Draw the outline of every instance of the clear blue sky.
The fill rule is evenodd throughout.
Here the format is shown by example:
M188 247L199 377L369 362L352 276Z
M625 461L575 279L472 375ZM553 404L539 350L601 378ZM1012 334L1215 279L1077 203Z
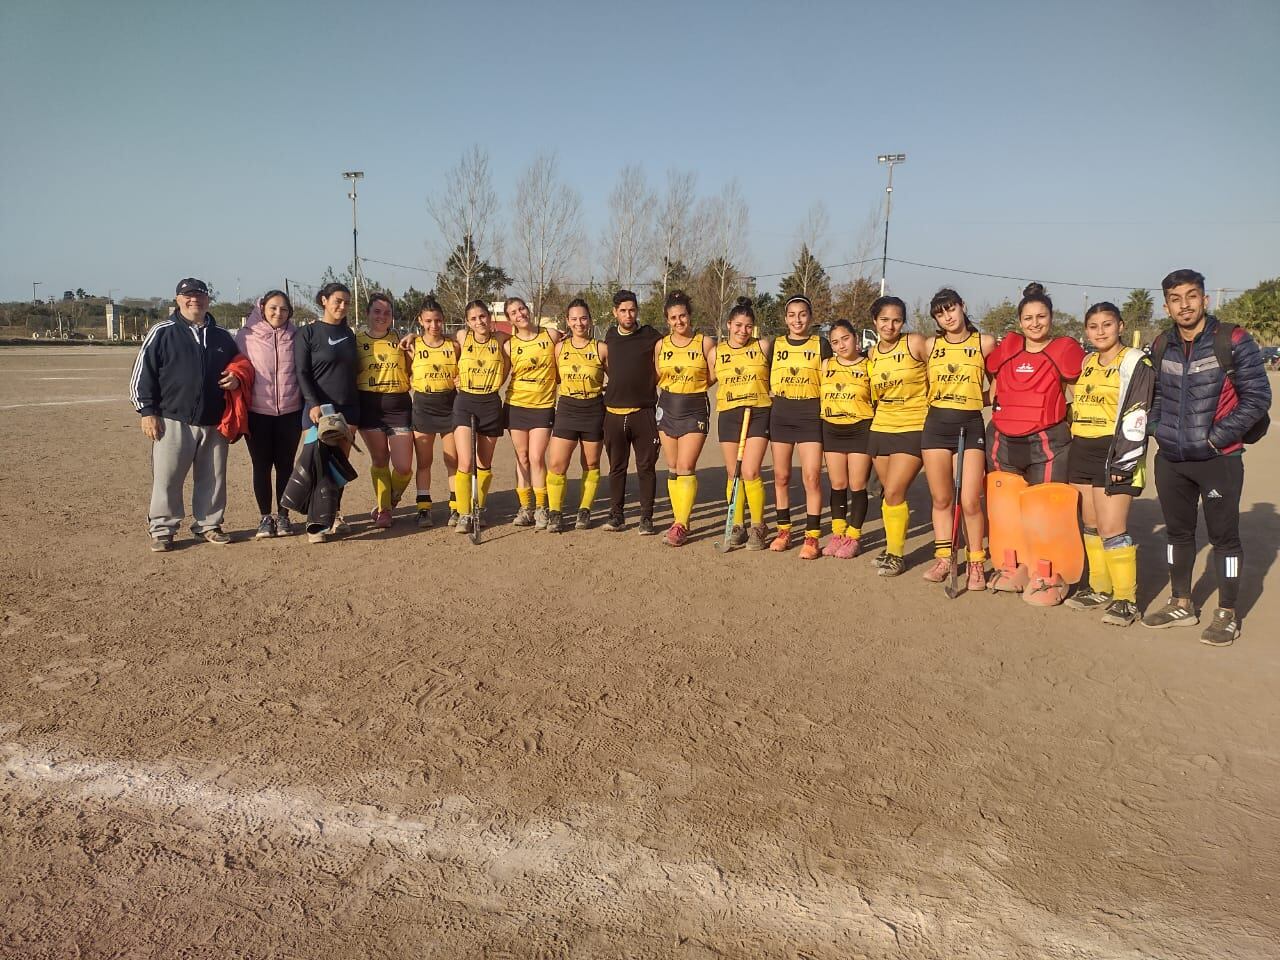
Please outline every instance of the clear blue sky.
M885 190L877 153L904 151L910 159L896 174L890 255L920 262L1053 281L1155 286L1171 267L1195 266L1217 287L1244 288L1280 272L1280 4L1273 0L1204 2L939 3L556 3L102 2L47 0L0 5L0 300L27 298L36 279L44 296L75 287L122 296L168 295L183 275L206 277L226 298L262 291L288 277L311 282L350 258L350 210L341 171L361 168L361 253L397 263L428 265L434 230L424 203L467 145L489 148L499 194L509 203L519 169L541 151L557 150L563 175L582 193L590 239L598 237L610 188L622 164L639 161L654 184L670 166L695 170L705 194L736 177L750 205L749 270L765 275L789 269L798 225L814 201L825 201L833 226L822 254L831 263L850 259L859 230ZM1015 293L1022 284L890 264L890 287L911 300L950 282L975 306ZM430 275L371 267L368 273L394 289L431 286ZM1078 313L1085 292L1049 284L1061 307ZM1096 286L1090 299L1124 296Z

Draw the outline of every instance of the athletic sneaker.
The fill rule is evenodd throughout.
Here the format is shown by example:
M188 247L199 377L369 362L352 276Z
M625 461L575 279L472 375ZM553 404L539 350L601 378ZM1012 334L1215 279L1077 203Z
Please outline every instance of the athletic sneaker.
M748 534L745 526L741 525L734 525L731 530L729 538L729 545L735 548L744 546L748 541Z
M747 537L746 548L750 551L762 551L766 549L766 542L769 536L769 532L768 527L764 524L752 525L747 532Z
M307 533L308 542L314 544L319 544L328 542L330 535L329 529L322 528L317 530L308 530Z
M564 528L563 515L562 511L547 511L547 517L546 528L548 532L557 533L563 532Z
M874 564L878 569L883 567L886 561L886 559L889 555L887 549L883 549L874 559Z
M1217 608L1209 625L1201 634L1200 641L1205 644L1215 646L1224 646L1231 645L1240 635L1239 624L1235 614L1229 609Z
M231 543L231 538L219 527L215 527L201 533L202 538L207 542L219 545L225 545Z
M172 539L168 537L151 537L150 548L151 552L169 552L172 548Z
M457 510L451 508L447 522L447 527L456 527L459 521L460 516Z
M270 515L264 515L261 519L260 523L256 531L254 538L260 540L273 538L276 534L274 517Z
M648 518L642 517L639 522L638 527L638 533L642 536L655 536L657 532L655 528L651 517Z
M985 565L985 561L968 561L967 566L968 570L967 577L967 589L970 591L985 591L987 587Z
M426 509L421 509L416 512L416 523L418 528L431 528L433 525L433 520L430 508Z
M800 560L815 560L820 558L821 552L819 545L818 538L805 535L803 539L800 555Z
M470 534L472 523L472 517L469 515L460 515L455 528L455 532L462 534Z
M950 558L935 557L934 562L923 572L923 579L930 582L939 583L948 579L951 568L951 562Z
M577 512L576 523L576 529L581 530L589 529L592 524L592 518L590 508L582 508Z
M603 526L603 529L609 532L619 532L625 530L625 520L622 513L610 513L607 520Z
M839 551L835 556L840 559L852 559L858 555L860 547L860 542L858 538L852 537L845 535Z
M335 514L333 522L328 531L331 536L344 535L349 533L351 528L341 513Z
M878 571L878 575L884 577L895 577L900 575L905 572L905 561L903 557L897 555L886 553Z
M378 529L389 529L392 525L393 521L391 509L375 511L374 527Z
M1199 620L1198 615L1192 607L1182 605L1172 598L1166 604L1159 609L1146 615L1142 621L1144 626L1153 629L1163 629L1173 627L1190 627L1198 624Z
M1088 588L1068 598L1063 605L1073 610L1090 610L1106 606L1109 610L1109 605L1113 603L1112 595Z
M291 536L296 532L290 519L287 510L282 509L275 518L276 536L281 537Z
M688 528L681 524L677 523L673 523L667 532L664 538L664 543L669 546L674 547L679 547L684 545L688 538Z
M1140 612L1135 603L1121 599L1112 600L1107 607L1101 622L1105 624L1126 627L1140 618Z
M846 539L843 535L837 535L833 534L828 539L821 552L823 557L838 557Z
M528 507L521 506L512 522L514 526L521 527L529 527L534 526L535 522L533 509Z
M540 531L544 531L548 529L548 518L549 512L546 507L537 507L534 512L534 529Z
M789 549L791 542L791 529L779 529L772 542L769 547L770 551L775 552L783 552Z

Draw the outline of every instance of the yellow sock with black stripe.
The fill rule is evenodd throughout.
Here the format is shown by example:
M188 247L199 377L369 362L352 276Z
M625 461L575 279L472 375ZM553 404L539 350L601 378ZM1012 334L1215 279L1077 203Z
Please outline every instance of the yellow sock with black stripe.
M600 479L600 472L598 468L588 469L583 477L579 509L589 509L594 502Z
M564 475L548 471L546 492L549 509L554 512L561 512L565 493L566 479Z
M393 470L391 474L390 484L391 490L391 501L392 505L399 504L412 479L412 473L401 473Z
M455 474L455 495L452 501L453 506L461 516L471 513L471 474L460 471Z
M758 527L764 523L765 495L765 488L763 478L744 481L747 504L750 512L752 524Z
M519 502L521 508L530 509L534 506L534 496L532 487L517 487L516 492Z
M371 467L369 472L375 496L377 510L389 510L391 505L391 471L389 467Z
M488 492L492 482L492 469L479 468L477 472L478 486L478 507L483 508L486 504Z
M821 514L806 514L806 522L805 537L816 540L820 538L821 528Z
M429 491L424 491L420 489L416 492L415 502L418 513L429 513L432 506L432 499Z
M776 520L776 526L779 531L790 531L792 524L789 507L779 507L775 506Z
M903 556L904 552L907 531L909 526L909 505L904 502L896 505L882 504L882 516L885 532L887 553L897 556Z
M534 494L535 506L539 508L546 508L548 503L548 492L546 487L534 487Z
M835 536L844 536L849 525L845 519L837 518L833 518L831 522L832 534Z
M1137 569L1137 548L1130 541L1122 545L1110 546L1104 545L1104 560L1112 585L1112 594L1115 599L1136 603ZM1123 540L1131 541L1126 534Z
M678 501L673 503L674 521L688 528L693 507L696 501L697 485L697 475L690 474L676 477L675 486Z
M1092 591L1105 594L1112 594L1113 590L1112 579L1108 571L1107 561L1104 557L1104 548L1103 543L1095 528L1086 527L1083 531L1083 538L1085 550L1088 561L1088 576L1089 586Z
M450 477L448 503L449 510L452 512L458 512L456 493L455 495L455 484L456 482L453 477Z
M953 543L951 539L941 540L934 539L934 556L938 559L950 559L953 553Z
M976 562L985 563L987 559L987 552L985 548L979 548L981 549L967 551L967 558L969 562Z

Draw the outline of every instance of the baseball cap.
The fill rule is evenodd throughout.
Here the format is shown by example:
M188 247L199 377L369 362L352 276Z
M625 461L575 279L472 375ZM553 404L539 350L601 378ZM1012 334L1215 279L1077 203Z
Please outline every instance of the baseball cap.
M204 281L193 278L187 278L180 281L176 288L175 295L189 295L193 294L197 295L210 296L210 291L208 286Z

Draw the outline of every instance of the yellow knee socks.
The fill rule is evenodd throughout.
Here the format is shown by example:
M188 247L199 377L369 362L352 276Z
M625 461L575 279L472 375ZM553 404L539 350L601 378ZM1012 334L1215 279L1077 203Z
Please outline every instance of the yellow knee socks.
M369 472L375 495L376 510L390 510L392 499L392 475L389 467L371 467Z
M455 476L455 492L452 503L459 514L464 515L471 513L471 477L469 473L458 471Z
M764 523L765 494L764 482L760 477L755 479L744 481L747 504L750 512L752 525L759 526Z
M1083 536L1085 550L1088 561L1088 577L1090 589L1098 593L1113 594L1113 582L1108 570L1108 563L1104 556L1105 551L1102 540L1095 529L1086 527Z
M546 508L548 503L548 494L547 487L534 487L534 498L536 507L541 508Z
M487 497L492 480L492 473L491 469L479 468L477 473L479 498L478 496L478 507L483 508L487 500Z
M392 470L390 477L390 484L391 502L393 506L399 503L412 479L411 473L402 473Z
M593 502L599 485L600 473L598 468L588 469L583 477L580 504L580 509L589 509Z
M668 487L675 522L683 526L688 527L693 507L696 500L697 480L696 475L681 475L668 480Z
M895 505L882 504L882 518L885 530L887 553L897 556L902 556L904 552L906 536L909 524L909 507L907 502Z
M1103 551L1105 566L1111 582L1111 593L1115 599L1136 602L1137 562L1136 564L1137 550L1135 545L1108 548Z
M526 509L531 509L534 505L534 492L532 487L517 487L516 491L520 507Z
M548 472L547 477L546 498L550 510L557 513L562 511L565 492L566 480L565 475L552 472Z

